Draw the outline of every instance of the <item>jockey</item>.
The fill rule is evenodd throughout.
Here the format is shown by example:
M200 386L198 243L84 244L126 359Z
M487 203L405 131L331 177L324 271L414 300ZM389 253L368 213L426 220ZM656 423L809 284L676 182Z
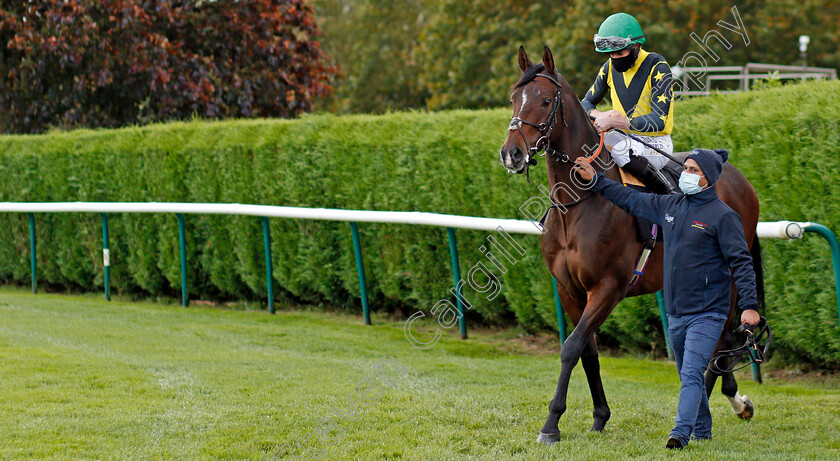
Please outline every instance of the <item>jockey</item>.
M622 12L611 15L604 20L594 38L595 51L611 56L601 67L595 81L581 102L584 109L594 120L593 124L600 132L615 128L628 130L638 138L670 154L674 151L670 135L673 125L672 78L670 67L661 55L643 50L641 46L646 40L638 21L631 15ZM653 192L663 194L672 192L673 188L660 170L669 160L654 150L618 131L610 131L605 134L604 143L610 151L615 162L626 171L640 179ZM605 112L594 109L609 92L613 110Z

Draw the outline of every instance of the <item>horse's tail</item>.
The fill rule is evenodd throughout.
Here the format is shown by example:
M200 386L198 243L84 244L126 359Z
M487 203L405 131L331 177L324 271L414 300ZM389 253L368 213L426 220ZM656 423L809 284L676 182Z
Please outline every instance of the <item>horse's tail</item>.
M764 270L762 257L761 254L761 248L758 236L755 236L750 252L753 260L753 266L755 274L756 285L758 306L759 306L759 313L764 314L765 310Z

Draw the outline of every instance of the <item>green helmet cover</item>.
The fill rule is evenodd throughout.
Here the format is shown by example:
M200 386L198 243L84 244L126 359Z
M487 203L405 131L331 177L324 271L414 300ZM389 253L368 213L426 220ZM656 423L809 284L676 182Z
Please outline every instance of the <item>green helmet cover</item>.
M621 50L634 43L644 43L646 40L641 27L638 22L633 16L623 12L619 12L607 17L600 26L598 32L594 37L595 48L597 52L604 53L608 53Z

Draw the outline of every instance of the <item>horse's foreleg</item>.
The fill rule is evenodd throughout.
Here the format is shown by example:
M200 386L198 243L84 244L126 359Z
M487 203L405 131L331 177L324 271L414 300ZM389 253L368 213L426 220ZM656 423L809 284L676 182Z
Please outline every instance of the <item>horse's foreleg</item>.
M592 396L594 409L593 412L594 422L591 431L602 431L611 414L606 398L600 374L600 367L596 341L593 335L587 343L581 357L581 361L585 371Z
M566 399L571 373L581 356L588 340L591 335L586 332L587 317L583 317L564 343L561 352L561 370L555 395L549 404L549 414L537 440L543 443L553 443L560 440L558 424L560 418L566 409Z
M591 383L595 383L598 391L597 395L593 392L593 401L596 401L596 411L606 409L606 400L603 396L603 388L600 382L599 369L594 343L589 346L589 342L593 340L594 331L601 325L618 301L616 287L602 287L589 293L589 298L584 312L573 331L564 344L561 353L561 370L555 395L549 405L549 414L537 440L543 443L553 443L560 440L558 424L560 418L566 409L567 392L572 370L583 355L588 346L592 348L585 360L584 367L590 369L586 371ZM589 378L590 371L599 376ZM605 417L602 422L607 422Z

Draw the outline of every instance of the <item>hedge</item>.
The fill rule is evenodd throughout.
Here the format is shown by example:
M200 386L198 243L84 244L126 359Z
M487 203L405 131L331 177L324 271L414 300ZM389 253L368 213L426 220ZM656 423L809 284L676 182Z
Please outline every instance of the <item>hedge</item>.
M111 130L56 132L40 136L0 136L0 201L152 201L221 202L376 210L422 211L504 218L524 218L518 209L546 181L542 165L532 172L532 184L504 172L497 153L507 134L508 108L487 111L415 112L352 116L310 115L295 120L193 121ZM678 102L675 148L728 147L732 163L744 172L759 192L762 220L810 220L840 231L840 182L835 177L840 168L837 156L840 82L821 82ZM840 336L828 245L820 239L812 235L799 242L763 241L766 270L767 316L776 333L777 352L786 358L840 368ZM452 283L446 230L434 227L360 223L370 296L374 312L427 310L446 295ZM348 223L270 219L276 296L296 302L327 302L344 310L360 312L359 290ZM260 219L249 217L186 215L189 279L192 297L217 300L266 300ZM180 289L177 222L174 215L111 214L112 290L128 295L177 297ZM37 224L39 284L58 290L97 291L103 287L100 218L92 214L38 214ZM501 279L502 294L490 302L467 290L472 307L467 321L519 325L530 331L557 328L550 280L535 236L512 235L527 252ZM622 302L600 331L600 342L629 350L664 354L663 341L655 298L651 295ZM0 283L29 285L28 220L24 214L0 214ZM458 230L462 272L484 258L479 250L490 233Z

